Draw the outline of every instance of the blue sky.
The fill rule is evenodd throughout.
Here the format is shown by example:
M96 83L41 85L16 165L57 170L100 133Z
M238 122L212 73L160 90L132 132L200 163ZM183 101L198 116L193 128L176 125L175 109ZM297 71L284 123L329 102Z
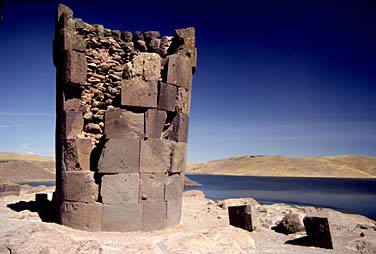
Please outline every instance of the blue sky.
M171 35L174 29L192 26L196 28L198 55L198 68L194 77L189 140L189 161L204 161L245 154L284 155L295 157L346 154L360 154L376 156L376 14L376 1L294 1L290 0L242 1L204 1L192 0L184 7L179 1L167 0L162 2L148 1L84 1L61 1L73 9L74 15L90 23L99 23L108 28L129 31L159 30L164 35ZM52 42L54 31L54 14L58 1L15 1L6 0L3 4L3 20L0 26L0 152L32 153L50 156L54 155L55 99L55 71L52 61Z

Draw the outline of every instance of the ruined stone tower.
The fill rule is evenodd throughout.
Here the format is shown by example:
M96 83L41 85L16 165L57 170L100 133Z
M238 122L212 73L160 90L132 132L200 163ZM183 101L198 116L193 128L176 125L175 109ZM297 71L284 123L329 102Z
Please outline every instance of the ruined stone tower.
M56 170L56 180L58 211L57 222L74 228L91 231L129 231L161 229L179 224L181 210L184 173L186 159L188 127L192 82L192 74L196 67L196 54L194 28L177 29L172 37L167 36L161 37L157 31L131 33L107 29L100 25L91 25L73 17L72 9L60 4L57 11L54 46L54 62L57 72Z

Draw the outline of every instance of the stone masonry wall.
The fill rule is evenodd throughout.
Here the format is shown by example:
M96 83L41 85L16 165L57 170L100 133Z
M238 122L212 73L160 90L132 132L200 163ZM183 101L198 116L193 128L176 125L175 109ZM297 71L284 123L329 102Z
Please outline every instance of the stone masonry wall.
M57 70L57 104L56 139L58 222L77 229L92 231L146 231L170 227L179 223L181 210L184 173L186 161L188 128L192 82L192 75L196 67L196 54L194 28L177 29L173 36L160 37L160 32L154 31L133 33L107 29L100 25L91 25L73 17L72 9L60 4L57 11L54 46L54 63Z

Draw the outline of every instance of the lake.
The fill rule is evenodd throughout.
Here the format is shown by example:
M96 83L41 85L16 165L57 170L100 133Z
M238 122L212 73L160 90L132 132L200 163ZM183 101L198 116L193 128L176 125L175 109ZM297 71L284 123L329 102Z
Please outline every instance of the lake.
M230 198L253 197L259 202L263 204L282 203L313 206L330 208L344 212L364 215L376 221L376 179L339 179L333 178L269 177L235 176L209 175L198 175L186 174L189 178L200 183L202 186L192 187L185 187L185 190L189 190L194 189L203 191L208 199L221 200ZM34 186L42 185L51 186L55 185L55 182L35 182L26 184Z
M186 187L185 190L190 190L194 189L203 191L208 199L221 200L231 198L252 197L263 204L282 203L313 206L330 208L344 212L364 215L376 221L376 179L342 179L332 178L268 177L236 176L208 175L198 175L186 174L189 178L201 184L203 186L191 187Z

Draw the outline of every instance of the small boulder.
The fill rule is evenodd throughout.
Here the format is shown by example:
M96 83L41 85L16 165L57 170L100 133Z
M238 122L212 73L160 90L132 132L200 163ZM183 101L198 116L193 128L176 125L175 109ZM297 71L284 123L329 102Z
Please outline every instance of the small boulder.
M291 212L286 215L283 218L279 223L274 229L277 232L282 233L287 235L302 231L305 231L304 224L303 222L304 214L294 213L295 212Z

